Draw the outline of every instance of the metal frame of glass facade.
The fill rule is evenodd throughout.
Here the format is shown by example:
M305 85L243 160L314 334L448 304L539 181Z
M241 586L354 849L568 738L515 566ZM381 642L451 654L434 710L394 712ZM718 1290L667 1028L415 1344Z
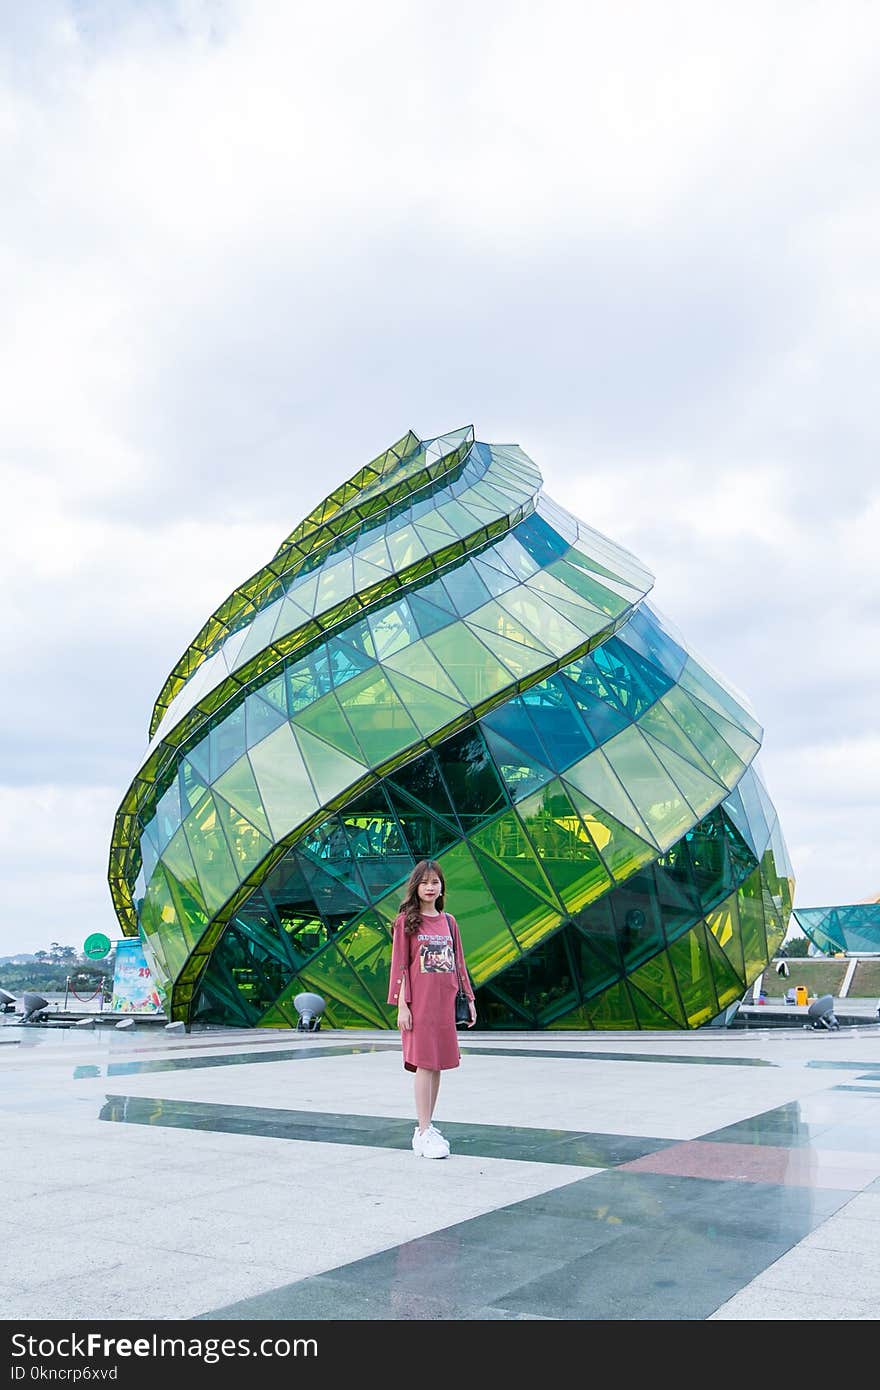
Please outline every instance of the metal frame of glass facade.
M685 1028L707 1023L743 993L782 942L791 910L793 878L778 820L755 762L763 732L742 696L700 664L647 600L653 578L631 554L568 514L542 491L540 472L518 446L486 445L468 428L425 442L410 432L326 499L210 618L171 672L155 704L147 754L117 813L110 855L109 885L124 934L139 934L171 1018L257 1026L296 1025L295 994L321 993L331 1027L394 1027L386 996L391 924L413 863L428 856L440 862L463 935L483 1026L498 1028Z

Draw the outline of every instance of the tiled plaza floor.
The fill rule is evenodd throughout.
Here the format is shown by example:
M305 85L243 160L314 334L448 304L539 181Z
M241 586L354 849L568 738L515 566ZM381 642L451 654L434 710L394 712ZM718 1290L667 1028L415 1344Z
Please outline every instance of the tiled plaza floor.
M464 1034L462 1067L443 1076L435 1119L453 1145L449 1160L429 1162L411 1154L412 1087L394 1033L207 1031L175 1036L160 1029L0 1027L0 1087L3 1190L0 1229L9 1255L0 1272L0 1317L7 1319L381 1320L392 1319L520 1320L876 1319L880 1305L880 1025L865 1025L830 1033L800 1028L686 1033Z

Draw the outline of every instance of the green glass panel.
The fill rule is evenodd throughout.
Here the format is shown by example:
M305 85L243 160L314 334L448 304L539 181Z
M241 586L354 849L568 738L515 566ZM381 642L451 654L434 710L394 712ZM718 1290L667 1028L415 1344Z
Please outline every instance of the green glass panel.
M582 819L605 864L615 880L621 882L643 865L651 861L656 856L656 847L646 843L584 795L578 788L569 785L563 780L563 785L570 794L572 802Z
M460 832L441 819L403 794L394 786L386 781L386 789L394 807L410 853L414 861L422 859L435 859L460 838Z
M376 766L419 740L419 733L384 673L369 672L349 682L339 692L340 703L370 764Z
M688 804L698 817L702 818L726 795L726 789L720 783L701 772L691 763L665 745L645 734L646 740L684 797Z
M710 931L705 938L714 979L719 1011L723 1010L742 996L744 989L744 981L738 977L727 957L715 938L714 934Z
M187 959L188 952L185 938L178 917L177 909L164 875L159 870L153 877L145 895L144 910L145 920L151 921L152 929L148 934L152 949L157 957L164 960L167 978L174 980Z
M614 618L627 606L625 601L580 569L562 557L551 562L546 569L567 588L574 591L600 611Z
M622 975L620 962L615 950L612 958L601 945L598 949L587 932L578 928L574 930L568 928L567 933L570 948L575 960L575 973L582 999L588 999L598 995L613 982L619 980Z
M239 881L244 881L274 846L272 840L247 820L243 813L215 793L214 798L220 822L230 848Z
M761 726L728 690L723 687L692 658L688 657L678 683L697 698L704 707L709 707L741 731L749 735L754 746L759 746L762 735Z
M554 907L559 906L559 902L543 870L521 822L513 812L509 812L492 821L482 829L471 832L470 842L496 861Z
M471 979L477 985L500 971L521 953L498 906L491 897L468 846L461 844L443 854L438 861L442 869L447 888L445 906L455 917L459 925Z
M638 1022L639 1028L647 1030L660 1030L678 1028L683 1025L675 1018L671 1017L655 1002L642 993L632 982L629 977L629 993Z
M206 906L213 915L237 888L240 880L236 872L226 840L219 823L217 807L212 796L206 796L195 811L184 820L184 828Z
M584 1005L581 1013L584 1023L576 1026L584 1026L602 1031L623 1030L637 1030L639 1026L638 1019L624 982L620 981L607 989L600 995Z
M326 802L363 777L367 770L364 762L357 762L303 729L297 729L296 734L297 742L320 801Z
M427 686L432 690L462 706L466 704L461 692L450 679L446 671L424 640L421 640L383 660L383 666L391 673L398 673L423 686Z
M518 804L517 813L525 827L550 883L568 912L576 912L611 887L612 880L585 826L557 778L540 791Z
M578 788L594 803L607 811L619 822L625 825L642 839L653 843L653 838L648 829L644 818L627 795L619 778L611 767L602 751L597 749L579 762L565 769L566 782Z
M741 978L744 989L746 969L744 960L736 894L732 894L711 912L706 913L705 920L709 931L725 954L735 972Z
M516 679L521 679L543 668L553 661L555 657L536 642L526 645L512 641L497 633L474 627L474 633L504 665Z
M290 726L283 726L250 750L249 757L274 838L279 841L311 815L319 804Z
M525 586L498 597L496 601L517 621L523 624L527 631L539 633L542 644L558 657L566 655L584 642L584 633L562 617L536 593Z
M302 729L319 737L336 748L348 757L358 760L362 758L362 752L340 707L335 693L331 692L298 712L291 722L295 730Z
M528 890L522 882L506 872L491 858L474 849L474 857L487 883L493 899L501 909L523 950L528 950L557 927L561 921L561 915L546 902Z
M175 834L164 850L161 861L174 875L197 899L201 900L201 892L188 842L182 826Z
M680 726L691 743L698 748L715 773L729 790L740 780L746 764L739 759L687 692L678 687L674 687L663 695L657 707L662 706Z
M597 610L595 606L587 601L582 601L577 593L560 582L545 569L531 578L528 583L529 589L538 591L553 608L558 613L579 630L584 636L592 636L607 626L607 615ZM626 605L622 600L618 600L618 611L622 612Z
M630 797L643 816L654 838L661 848L666 848L683 835L694 823L694 814L675 785L638 730L630 727L618 734L604 746L604 752Z
M655 1026L664 1027L674 1022L679 1027L686 1026L685 1016L677 993L674 975L665 952L661 951L650 960L629 973L627 978L650 1002L654 1010L659 1010L661 1021ZM648 1015L634 990L633 999L643 1027L651 1027L655 1025L648 1021Z
M259 793L252 769L247 757L243 757L218 779L214 786L216 791L229 803L238 809L248 821L267 836L271 836L271 829Z
M717 732L732 749L734 754L745 766L751 762L759 750L760 746L759 742L740 729L712 707L703 703L695 695L694 702Z
M165 870L165 878L177 915L177 921L190 951L195 947L208 920L207 914L170 872Z
M367 996L356 975L332 942L308 963L307 967L300 970L299 979L304 983L306 991L314 992L332 1001L335 1016L344 1020L336 1026L347 1027L386 1027L388 1019L385 1013Z
M512 685L512 675L462 623L457 623L424 639L455 685L462 693L467 702L472 706Z
M724 790L728 789L726 784L702 753L698 745L686 737L681 727L659 700L641 716L639 723L639 727L645 735L658 742L652 744L662 760L664 747L670 749L696 768L705 776L715 781Z
M410 525L391 533L386 533L386 540L395 570L399 570L423 557L427 552L424 544L416 532Z
M421 733L426 736L435 733L458 717L467 709L461 701L455 701L412 680L398 672L388 672L388 678L403 702L409 715Z
M263 685L255 692L262 699L286 715L288 713L286 680L283 673Z
M544 654L545 662L551 658L552 654L537 634L526 627L494 599L483 604L468 615L468 623L470 627L478 629L480 638L485 641L483 634L488 633L514 645L536 650Z
M684 1007L688 1027L694 1028L710 1021L720 1012L714 990L714 983L705 936L705 929L702 922L669 946L668 951Z
M386 927L375 914L367 913L343 934L338 944L338 948L375 1004L384 1009L388 987L391 953L391 937Z
M747 981L751 982L766 965L768 958L766 943L759 871L755 871L740 888L737 895L737 902L741 928L741 934Z

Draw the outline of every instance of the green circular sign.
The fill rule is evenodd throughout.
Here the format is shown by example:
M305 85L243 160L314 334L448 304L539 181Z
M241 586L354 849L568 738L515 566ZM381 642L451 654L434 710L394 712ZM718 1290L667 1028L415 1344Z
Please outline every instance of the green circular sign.
M99 959L107 955L111 948L111 941L104 933L94 933L87 938L84 944L84 954L91 959Z

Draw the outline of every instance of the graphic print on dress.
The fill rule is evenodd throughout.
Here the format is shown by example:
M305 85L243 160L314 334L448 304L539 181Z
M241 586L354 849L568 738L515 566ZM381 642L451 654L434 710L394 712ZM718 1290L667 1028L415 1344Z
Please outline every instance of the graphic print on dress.
M420 973L452 973L455 968L452 940L449 936L429 935L420 934L418 939L419 945Z

